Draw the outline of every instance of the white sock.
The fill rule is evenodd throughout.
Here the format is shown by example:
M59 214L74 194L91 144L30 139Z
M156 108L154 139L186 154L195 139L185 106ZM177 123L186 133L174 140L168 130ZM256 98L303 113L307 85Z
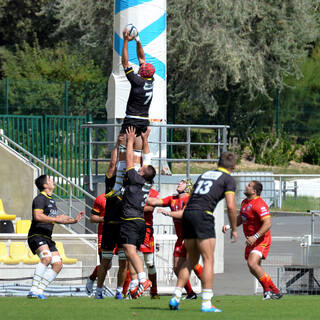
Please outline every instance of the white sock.
M47 266L40 262L36 265L36 266L33 278L32 285L31 289L29 290L37 294L39 290L39 288L38 288L43 276L47 269Z
M176 287L174 290L172 297L176 298L178 302L179 302L182 296L182 292L183 288L179 287Z
M123 288L121 287L117 287L116 290L117 292L122 293Z
M103 291L103 287L99 288L98 286L96 289L96 294L95 292L96 297L100 292L102 295Z
M138 279L134 279L133 281L132 279L129 285L129 289L132 290L137 287L139 283Z
M138 273L138 278L139 282L145 282L146 280L146 273L144 272L140 272L142 273Z
M212 305L211 300L213 296L213 292L212 289L203 289L202 292L202 307L207 308L211 308Z
M50 268L50 269L48 268L44 274L40 283L39 284L39 293L42 294L45 289L49 284L55 280L57 276L57 272Z

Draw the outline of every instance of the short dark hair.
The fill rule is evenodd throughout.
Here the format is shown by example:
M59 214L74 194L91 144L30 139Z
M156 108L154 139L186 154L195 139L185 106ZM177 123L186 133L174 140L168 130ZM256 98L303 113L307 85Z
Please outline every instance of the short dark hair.
M226 169L232 170L234 169L236 164L237 158L235 154L229 151L226 151L221 154L221 155L218 162L218 166L222 167Z
M48 183L47 182L47 175L42 175L40 176L35 180L35 184L40 192L44 190L45 188L44 189L44 184Z
M144 177L146 181L153 183L153 180L156 174L156 170L155 169L152 165L149 165L144 167Z
M251 181L254 183L253 188L258 196L260 196L263 189L263 185L258 181L256 180Z

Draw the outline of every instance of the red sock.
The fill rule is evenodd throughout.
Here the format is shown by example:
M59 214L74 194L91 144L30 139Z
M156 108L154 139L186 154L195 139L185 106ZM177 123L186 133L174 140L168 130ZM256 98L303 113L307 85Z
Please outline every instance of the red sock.
M131 278L129 270L128 269L127 274L123 287L122 295L123 294L125 295L127 292L130 284Z
M96 266L94 270L90 276L89 275L90 280L95 281L97 277L98 269L99 266Z
M262 286L265 292L266 291L270 291L269 283L268 279L268 275L265 273L262 277L258 279L258 280Z
M271 278L267 273L266 275L269 286L274 294L278 294L279 292L279 290L275 285L271 279Z
M188 281L185 286L186 287L184 287L188 295L192 294L193 292L193 290L190 282L188 279Z
M201 280L202 273L203 267L199 264L198 264L194 267L194 271L198 278Z

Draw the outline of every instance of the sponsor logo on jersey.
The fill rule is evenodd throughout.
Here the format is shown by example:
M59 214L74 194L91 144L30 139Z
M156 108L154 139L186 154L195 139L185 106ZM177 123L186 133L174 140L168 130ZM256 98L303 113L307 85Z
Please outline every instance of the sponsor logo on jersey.
M216 180L223 174L222 172L214 171L208 171L204 173L201 178L203 179Z

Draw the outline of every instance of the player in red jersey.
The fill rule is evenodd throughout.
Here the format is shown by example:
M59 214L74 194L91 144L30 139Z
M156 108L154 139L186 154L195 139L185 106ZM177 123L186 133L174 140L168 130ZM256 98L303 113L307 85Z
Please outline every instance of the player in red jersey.
M271 299L280 299L282 295L279 290L272 281L269 275L265 272L261 266L261 260L267 258L271 243L271 234L270 229L272 224L268 206L260 196L263 188L262 184L258 181L251 181L246 187L244 194L248 197L242 201L240 213L237 217L237 226L243 224L243 231L246 237L245 259L246 259L251 274L257 278L264 290L264 300ZM224 234L227 229L225 225L223 229Z
M90 218L90 222L94 223L98 223L98 252L100 261L101 263L101 248L102 234L105 211L106 203L105 193L101 193L95 200L92 209ZM89 277L86 284L86 292L90 297L93 293L93 289L94 281L96 280L99 266L97 265L92 273Z
M162 207L170 207L171 212L166 211L165 209L159 208L158 212L173 218L173 220L176 232L177 238L174 249L174 263L173 270L177 277L182 264L186 258L186 251L185 244L183 240L182 223L182 209L184 209L189 199L191 191L192 191L193 185L190 179L184 179L180 181L177 187L177 194L160 199L154 199L148 198L147 203L148 205ZM186 299L196 299L197 297L196 293L192 289L190 281L188 281L185 286L187 293ZM202 266L199 264L197 264L194 269L195 272L199 279L201 278L202 270Z

